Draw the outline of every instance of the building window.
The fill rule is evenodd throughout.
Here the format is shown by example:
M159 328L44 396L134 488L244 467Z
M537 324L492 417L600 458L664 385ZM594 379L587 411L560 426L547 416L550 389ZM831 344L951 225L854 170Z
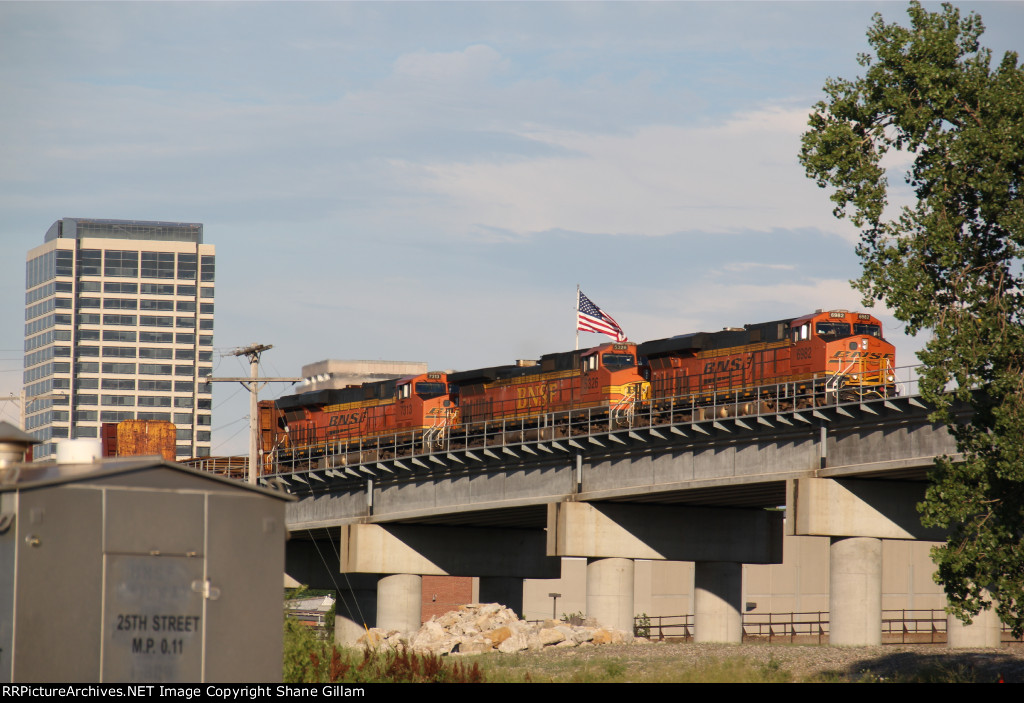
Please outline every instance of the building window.
M112 298L108 298L104 300L104 309L111 309L136 310L139 302L134 299Z
M177 328L195 328L195 317L177 317Z
M75 380L74 386L76 390L81 389L97 389L99 384L99 378L79 378Z
M215 289L212 287L202 287L200 291L200 297L205 298L215 298L214 293Z
M136 358L136 349L131 347L103 346L103 357L128 358Z
M76 371L78 374L91 373L99 373L99 362L76 362Z
M173 311L174 307L174 300L155 300L143 299L139 301L139 309L146 311Z
M107 330L103 330L103 341L118 342L136 342L136 331Z
M139 343L173 343L173 333L169 332L155 332L141 331L139 334Z
M174 390L177 392L186 392L190 393L194 392L194 382L188 381L174 381Z
M105 293L126 294L136 294L138 291L138 285L133 282L105 282L103 288Z
M175 368L175 376L193 376L194 371L194 367L191 365L177 365Z
M78 276L100 276L102 263L102 251L98 249L80 249L78 259Z
M78 346L76 351L78 357L99 357L99 346L89 346Z
M139 380L138 385L138 391L171 391L172 387L172 382L169 380Z
M176 424L190 424L192 421L192 413L175 413L173 416L173 422Z
M149 278L174 279L174 253L147 252L141 252L141 278ZM161 293L164 294L173 294L173 286L170 286L170 293ZM143 284L144 290L147 284Z
M213 318L201 318L199 326L201 330L213 330Z
M173 327L173 317L169 316L162 316L140 315L139 319L140 326L160 327Z
M212 282L215 278L215 257L211 255L204 255L201 259L201 280L204 282Z
M102 379L102 389L107 390L124 390L135 391L135 379L108 379Z
M101 400L103 406L135 406L135 396L109 395L102 395Z
M138 405L141 407L170 407L171 403L171 398L168 396L138 396Z
M158 284L142 283L140 287L140 293L144 295L174 295L175 289L174 284Z
M94 394L78 394L76 397L76 405L97 405L98 396Z
M177 285L177 295L182 296L195 297L196 293L196 285Z
M139 358L154 359L171 359L174 351L170 348L139 348Z
M93 314L79 313L77 316L77 321L79 325L100 325L101 316L97 314Z
M101 298L79 297L78 300L78 304L79 308L101 308Z
M177 333L176 338L177 344L183 344L194 345L195 341L195 337L194 333Z
M140 411L138 414L138 419L145 420L170 421L170 413L160 412L144 412Z
M132 315L125 315L103 314L103 325L136 326L136 316Z
M197 258L195 254L183 253L178 253L178 279L191 280L195 280L197 272Z
M175 352L175 359L180 360L195 360L195 353L194 349L177 349Z
M174 400L174 407L181 408L193 408L193 397L175 397Z
M111 374L134 375L136 372L136 364L132 363L102 363L102 373L107 374Z
M139 374L158 375L170 375L172 371L172 365L154 364L147 364L139 363Z
M105 260L104 275L108 277L138 277L139 253L135 251L129 251L107 250L105 256Z

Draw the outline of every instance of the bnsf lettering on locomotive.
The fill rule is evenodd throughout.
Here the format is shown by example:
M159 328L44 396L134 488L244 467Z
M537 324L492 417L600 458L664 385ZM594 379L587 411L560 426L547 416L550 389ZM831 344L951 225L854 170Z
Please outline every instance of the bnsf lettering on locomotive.
M349 413L350 414L341 413L331 416L328 423L330 427L341 425L346 425L358 423L363 418L363 413L359 412Z
M739 357L729 360L710 361L705 364L703 372L705 374L725 373L740 370L746 368L750 368L754 362L754 358L752 354L744 358Z

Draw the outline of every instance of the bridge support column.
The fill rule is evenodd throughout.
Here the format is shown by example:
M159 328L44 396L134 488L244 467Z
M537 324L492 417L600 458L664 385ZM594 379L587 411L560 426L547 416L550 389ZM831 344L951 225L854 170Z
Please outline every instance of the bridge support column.
M699 642L738 643L742 642L742 564L734 562L695 562L694 584L694 598L695 626L694 641Z
M947 645L952 648L995 648L1001 645L1001 624L993 605L991 609L982 611L973 618L971 625L966 625L953 615L947 615Z
M881 539L869 537L833 537L830 543L830 645L856 646L875 645L881 644Z
M418 630L422 623L422 576L411 574L394 574L380 578L377 588L377 627L386 630L396 630L407 632Z
M634 560L624 558L605 558L603 559L588 559L587 568L587 616L594 618L603 626L623 630L632 633L634 613Z
M499 603L512 610L522 618L523 612L523 596L524 588L523 579L511 577L479 577L479 603Z
M335 643L342 646L353 646L366 631L365 627L376 627L378 594L377 589L378 579L371 575L351 574L341 576L338 580L341 586L350 586L350 588L338 591L335 609Z

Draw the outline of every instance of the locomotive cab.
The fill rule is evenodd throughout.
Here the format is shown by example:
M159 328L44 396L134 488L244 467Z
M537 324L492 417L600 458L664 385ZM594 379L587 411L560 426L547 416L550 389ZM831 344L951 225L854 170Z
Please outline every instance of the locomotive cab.
M850 400L871 396L889 396L895 394L895 379L894 372L895 358L894 347L883 338L880 321L868 314L850 312L845 310L819 311L791 322L789 335L793 344L793 370L797 373L821 369L826 369L826 391Z
M581 360L582 391L584 404L616 406L646 401L650 395L650 384L643 377L637 363L637 350L635 344L626 342L605 344L583 353Z
M420 429L447 426L455 416L455 405L450 400L446 375L441 372L431 372L421 375L398 379L395 390L395 426L397 430Z

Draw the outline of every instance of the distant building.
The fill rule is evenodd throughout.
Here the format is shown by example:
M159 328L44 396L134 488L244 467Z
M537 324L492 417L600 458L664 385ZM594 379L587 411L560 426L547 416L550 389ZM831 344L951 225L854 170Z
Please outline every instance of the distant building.
M61 218L49 228L42 244L27 253L24 393L25 430L42 443L34 449L35 459L53 456L56 441L63 438L99 438L101 423L135 419L172 421L176 427L176 458L209 455L211 436L211 385L204 380L212 371L214 308L215 247L203 243L203 224L74 218Z
M368 382L405 377L427 373L427 362L357 360L325 360L302 366L303 382L295 388L296 392L301 393L332 389L339 389Z

